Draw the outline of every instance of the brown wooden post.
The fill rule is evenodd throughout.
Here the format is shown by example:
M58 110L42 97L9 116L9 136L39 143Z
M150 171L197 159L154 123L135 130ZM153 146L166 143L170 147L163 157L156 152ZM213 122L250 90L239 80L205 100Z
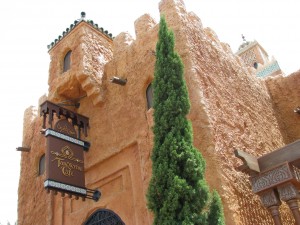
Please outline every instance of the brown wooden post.
M275 225L282 225L282 222L280 216L279 210L279 206L277 205L273 206L268 207L268 209L270 213L271 214Z
M269 210L276 225L280 225L282 224L278 210L281 200L286 202L292 212L296 225L300 225L300 215L298 201L300 199L300 195L298 189L300 189L300 138L299 140L258 158L248 154L240 150L235 150L235 155L243 161L243 165L239 166L238 169L239 170L250 175L250 180L252 185L252 189L254 193L259 195L265 207Z
M279 193L280 199L286 202L291 210L295 220L295 224L298 225L300 225L300 215L298 202L299 196L300 198L297 188L291 183L286 183L282 185L279 185L277 188Z
M271 215L273 219L275 225L282 225L282 221L281 220L279 211L279 207L281 204L281 202L278 196L278 193L271 189L266 190L266 191L259 193L259 195L264 206L267 208Z
M287 202L287 203L293 214L295 221L295 225L300 225L300 217L299 208L298 201L297 199L293 199L288 201Z

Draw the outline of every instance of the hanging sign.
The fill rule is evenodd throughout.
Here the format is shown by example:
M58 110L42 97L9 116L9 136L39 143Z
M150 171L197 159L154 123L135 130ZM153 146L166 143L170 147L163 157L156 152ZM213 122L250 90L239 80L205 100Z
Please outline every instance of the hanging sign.
M44 184L46 188L56 188L65 191L70 191L79 194L86 195L85 183L84 170L84 161L83 152L84 142L77 139L66 134L50 129L46 129L45 135L47 139L46 160L46 180ZM68 129L67 132L73 132L73 129Z
M74 195L78 197L89 198L94 199L96 202L100 196L100 191L88 189L85 186L84 161L84 152L88 150L89 146L89 143L80 139L80 133L82 129L84 133L87 137L88 118L50 102L47 101L41 105L41 116L44 116L43 128L46 128L46 118L48 115L48 123L50 127L44 130L44 132L46 139L46 152L45 156L46 162L46 179L44 182L44 187L48 190L58 191L65 194ZM53 129L52 124L54 120L56 122ZM56 113L57 119L53 118Z

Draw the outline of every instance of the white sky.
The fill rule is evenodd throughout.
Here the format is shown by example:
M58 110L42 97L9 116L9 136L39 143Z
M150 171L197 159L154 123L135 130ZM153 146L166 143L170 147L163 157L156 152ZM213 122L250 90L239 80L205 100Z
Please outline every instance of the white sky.
M2 121L0 129L2 141L0 171L0 224L6 225L7 221L14 222L17 217L17 192L20 166L20 152L15 151L16 147L21 146L23 115L24 110L31 105L36 105L40 96L47 92L48 69L50 60L47 51L47 46L65 30L75 20L79 18L82 11L86 11L86 18L91 19L116 36L121 32L127 31L134 37L134 21L145 13L149 13L159 22L158 0L113 0L105 1L87 0L83 1L75 0L53 0L49 1L31 0L10 0L0 2L1 9L0 16L1 21L0 48L0 90L1 104L0 117ZM240 34L244 34L247 40L251 41L255 39L263 46L270 56L275 56L284 72L288 74L300 69L299 57L300 49L300 31L299 27L300 17L299 9L300 5L299 0L208 0L185 0L187 11L193 11L201 18L203 25L211 27L217 34L220 40L229 44L235 53L242 41Z

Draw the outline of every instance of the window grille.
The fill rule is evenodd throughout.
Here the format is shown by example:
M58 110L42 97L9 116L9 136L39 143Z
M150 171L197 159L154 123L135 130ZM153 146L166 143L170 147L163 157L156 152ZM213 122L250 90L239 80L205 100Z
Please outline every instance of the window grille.
M113 212L113 211L105 209L101 209L99 210L98 210L91 215L84 224L85 225L125 225L125 224L118 215Z

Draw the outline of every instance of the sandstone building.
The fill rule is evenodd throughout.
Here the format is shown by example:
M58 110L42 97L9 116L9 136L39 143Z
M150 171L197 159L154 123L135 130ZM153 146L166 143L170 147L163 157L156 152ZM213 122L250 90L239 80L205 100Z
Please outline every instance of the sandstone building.
M66 196L48 194L44 189L45 174L43 170L44 157L46 145L45 138L41 132L43 120L37 108L29 107L24 114L23 146L30 148L30 152L22 152L20 182L19 180L18 225L81 225L110 216L129 225L151 225L152 215L147 209L145 196L151 174L151 152L153 135L151 129L153 125L151 102L151 81L153 81L158 25L147 13L135 21L136 40L127 33L122 33L113 38L109 33L82 14L81 19L77 20L56 40L48 46L51 59L49 70L48 95L40 98L39 105L46 100L59 104L69 105L67 108L89 118L88 136L82 139L91 143L89 151L84 153L85 163L85 183L88 188L101 190L102 196L98 202L77 200ZM239 149L256 156L260 156L299 139L300 135L300 115L293 111L300 105L300 72L285 76L279 75L259 80L252 69L244 63L242 59L233 53L228 44L221 42L211 28L204 28L198 16L191 12L187 12L182 0L162 0L159 5L160 13L165 15L168 24L174 31L176 42L175 46L185 65L185 76L192 108L189 117L192 122L194 134L194 144L205 157L207 164L206 178L211 188L217 189L222 197L227 225L272 225L272 219L268 212L262 205L258 196L253 194L247 176L236 169L242 162L234 156L234 150ZM288 208L282 204L282 219L285 224L293 224ZM125 82L122 86L113 81L118 78Z

